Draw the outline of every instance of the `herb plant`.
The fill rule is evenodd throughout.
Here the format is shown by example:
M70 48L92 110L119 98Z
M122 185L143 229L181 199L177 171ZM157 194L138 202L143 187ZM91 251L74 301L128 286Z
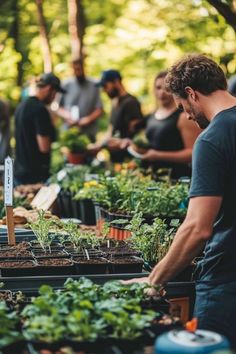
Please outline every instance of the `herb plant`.
M19 319L15 311L10 311L5 302L4 301L0 301L0 349L15 342L22 339L22 337L20 333L17 328L19 325Z
M35 221L28 224L28 225L34 233L38 242L45 253L47 251L51 252L51 248L50 247L53 240L53 236L51 235L50 234L50 230L53 225L54 225L54 221L53 220L44 218L45 213L43 210L39 210L41 211L38 211L38 219Z

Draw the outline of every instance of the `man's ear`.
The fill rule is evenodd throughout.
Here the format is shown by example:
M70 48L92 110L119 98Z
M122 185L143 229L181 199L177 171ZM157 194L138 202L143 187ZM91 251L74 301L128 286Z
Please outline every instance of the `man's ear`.
M197 95L196 96L196 91L194 91L190 86L186 86L188 87L185 87L185 91L188 97L189 97L193 100L196 101Z

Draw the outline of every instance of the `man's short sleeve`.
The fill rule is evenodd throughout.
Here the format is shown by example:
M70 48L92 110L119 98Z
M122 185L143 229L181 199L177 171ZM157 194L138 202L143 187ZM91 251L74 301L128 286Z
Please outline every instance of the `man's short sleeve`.
M129 99L127 103L126 104L125 108L126 112L129 117L129 120L133 120L142 119L143 117L141 110L141 107L139 102L135 99Z
M51 134L52 129L52 125L49 113L45 107L41 107L38 111L34 118L35 129L36 135L46 136L50 136Z
M95 109L102 108L103 108L103 105L100 94L100 91L96 86L95 90L96 88L96 97L94 107Z
M227 162L222 153L217 147L210 142L201 138L196 141L194 148L193 154L192 171L192 177L190 190L189 197L204 196L221 196L225 193L227 170Z

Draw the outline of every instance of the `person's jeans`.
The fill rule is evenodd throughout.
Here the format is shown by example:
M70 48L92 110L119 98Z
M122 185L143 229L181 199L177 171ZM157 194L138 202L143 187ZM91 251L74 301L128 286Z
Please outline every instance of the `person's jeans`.
M232 282L218 285L211 285L199 282L197 282L196 287L196 299L194 312L194 316L198 318L198 328L208 330L214 331L225 336L231 343L232 347L236 349L236 282Z

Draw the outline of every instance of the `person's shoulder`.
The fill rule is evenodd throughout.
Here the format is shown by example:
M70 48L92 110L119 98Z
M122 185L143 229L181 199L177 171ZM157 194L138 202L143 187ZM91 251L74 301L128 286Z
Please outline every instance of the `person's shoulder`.
M67 77L69 78L64 78L66 79L62 80L62 84L63 88L65 88L69 86L74 84L76 80L76 78L74 77Z
M86 77L86 84L91 87L92 87L97 90L99 90L99 87L95 84L97 84L97 80L94 80L96 79L90 77Z

